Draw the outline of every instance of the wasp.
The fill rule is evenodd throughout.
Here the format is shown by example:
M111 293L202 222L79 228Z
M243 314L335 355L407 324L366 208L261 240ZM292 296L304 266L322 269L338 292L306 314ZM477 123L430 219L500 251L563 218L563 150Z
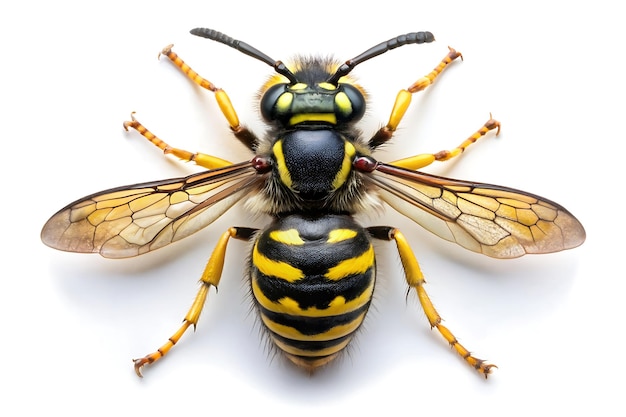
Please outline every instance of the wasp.
M577 247L585 241L585 230L579 221L561 205L530 193L500 186L434 176L419 171L434 162L452 159L490 131L500 132L500 123L491 118L457 147L432 154L420 154L386 164L375 159L373 153L392 138L410 104L412 95L426 89L461 54L452 48L432 71L398 93L387 123L367 138L355 127L366 111L367 93L350 75L355 66L401 46L434 42L431 32L412 32L383 42L344 62L312 57L297 57L291 65L272 58L248 44L211 29L197 28L190 33L228 46L273 67L275 72L260 89L260 113L269 128L262 137L242 125L227 93L194 71L168 46L161 52L190 79L213 94L235 138L244 144L255 156L236 164L211 155L173 148L144 127L133 115L123 126L138 132L165 153L208 169L185 177L124 186L98 192L75 201L54 214L44 226L40 237L47 246L70 252L97 253L108 258L132 257L156 250L188 236L209 225L240 201L252 212L268 214L271 221L264 228L230 227L221 235L200 278L200 288L179 329L156 351L133 361L136 374L142 377L142 368L164 357L190 326L195 328L211 287L219 286L228 243L232 238L250 242L246 266L252 298L264 329L276 348L296 365L310 372L332 361L345 349L361 325L370 306L377 276L373 240L394 241L409 288L415 290L428 322L468 364L487 377L495 366L472 355L443 324L424 287L425 280L411 247L401 231L391 226L361 226L353 217L359 213L376 211L386 204L438 236L462 247L495 258L514 258L530 253L549 253Z

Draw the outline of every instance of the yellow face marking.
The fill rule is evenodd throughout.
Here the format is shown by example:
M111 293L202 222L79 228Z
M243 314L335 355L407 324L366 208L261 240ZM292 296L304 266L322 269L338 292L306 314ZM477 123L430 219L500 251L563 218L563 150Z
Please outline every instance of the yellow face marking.
M299 90L303 90L309 87L308 86L306 83L297 83L289 87L290 90L298 91Z
M294 328L289 326L279 324L271 320L263 314L260 315L264 324L273 332L288 339L303 341L326 341L336 339L348 335L356 330L362 322L366 314L365 312L356 317L352 322L342 325L336 326L325 332L313 335L304 335Z
M338 296L329 303L329 307L324 309L320 309L313 307L302 309L296 301L288 297L284 297L275 302L267 298L262 292L259 287L256 279L252 279L252 291L257 301L266 309L276 313L296 316L313 317L328 317L347 313L362 307L371 299L374 288L374 279L370 284L357 298L347 302L343 296Z
M350 115L352 112L352 104L350 100L347 95L343 92L340 92L335 95L335 103L341 114L346 115Z
M344 157L340 171L336 175L333 181L332 185L334 189L340 188L346 181L352 169L352 165L354 157L356 153L356 149L350 142L346 141L344 146L345 148Z
M260 253L256 244L255 244L252 257L253 263L259 270L259 271L265 275L283 279L290 282L295 282L305 277L305 274L299 269L285 262L271 260Z
M336 124L337 122L335 114L331 113L304 113L300 114L297 114L291 117L289 121L289 125L295 125L303 122L318 121L326 122L332 124Z
M281 94L276 103L277 112L282 113L288 112L290 108L293 101L293 94L288 92Z
M280 178L282 183L287 187L291 188L293 183L289 172L287 167L282 147L282 140L278 140L274 145L272 149L277 162L277 166Z
M335 85L325 82L321 82L323 83L319 83L318 86L326 90L336 90L337 87Z
M299 232L295 229L290 229L288 230L278 230L270 232L269 238L277 242L289 245L302 245L305 243L300 236Z
M335 266L329 269L325 276L327 278L333 280L339 280L347 276L364 273L369 269L373 267L375 259L373 246L372 248L371 244L367 251L360 255L340 262Z
M329 237L326 243L336 243L351 239L357 236L357 232L351 229L334 229L329 233Z

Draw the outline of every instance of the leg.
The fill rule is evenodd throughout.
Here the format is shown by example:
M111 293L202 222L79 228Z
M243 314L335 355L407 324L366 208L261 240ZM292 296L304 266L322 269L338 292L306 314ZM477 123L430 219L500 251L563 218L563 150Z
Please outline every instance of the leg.
M435 327L444 338L457 353L468 363L487 378L492 368L497 366L492 364L488 364L484 361L475 357L463 346L458 341L449 329L441 324L442 319L434 307L423 286L425 282L424 278L418 263L408 243L403 235L399 230L388 227L372 227L367 229L373 237L384 240L394 240L396 243L405 274L408 285L417 292L418 298L425 314L432 328Z
M462 154L467 147L474 143L488 132L492 130L496 129L496 135L498 135L500 131L500 122L491 118L478 130L463 142L455 148L451 150L444 150L440 151L435 154L421 154L392 162L390 164L412 170L417 170L427 166L436 161L446 161Z
M208 80L202 77L192 69L171 49L173 45L169 45L162 50L161 54L167 56L187 77L200 86L214 93L217 102L231 129L237 138L242 142L250 149L254 151L259 143L258 138L249 130L245 127L240 125L238 117L229 97L225 91L217 87Z
M138 376L142 377L142 369L144 365L151 364L165 356L171 348L175 345L190 326L196 327L211 285L217 288L221 277L227 244L231 237L244 240L249 240L256 229L242 228L232 227L222 235L215 248L205 268L200 280L201 286L189 310L184 319L182 326L169 338L167 342L156 351L142 358L133 360L135 370Z
M156 146L162 150L166 154L171 154L186 162L193 162L200 166L210 169L213 169L231 165L231 162L209 155L201 153L193 153L177 148L173 148L155 135L146 128L138 121L134 118L134 112L131 115L131 121L126 121L123 125L126 130L130 128L134 129Z
M381 128L369 141L369 145L372 149L377 147L388 141L392 136L405 114L411 102L412 94L423 90L433 83L437 76L453 61L457 58L462 57L461 53L449 47L449 53L441 61L436 68L432 70L429 74L419 79L405 90L399 91L397 96L387 125Z

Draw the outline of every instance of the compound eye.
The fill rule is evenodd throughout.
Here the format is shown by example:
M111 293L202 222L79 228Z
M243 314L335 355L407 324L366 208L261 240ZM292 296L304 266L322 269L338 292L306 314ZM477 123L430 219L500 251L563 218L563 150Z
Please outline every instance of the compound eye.
M359 89L350 84L340 84L341 92L337 93L335 101L337 109L337 114L342 122L352 122L360 120L365 113L365 98Z
M291 101L290 98L292 99L292 94L288 92L288 85L285 83L279 83L269 88L262 96L260 104L260 109L262 117L267 121L273 121L280 118L282 106L284 111L285 101Z

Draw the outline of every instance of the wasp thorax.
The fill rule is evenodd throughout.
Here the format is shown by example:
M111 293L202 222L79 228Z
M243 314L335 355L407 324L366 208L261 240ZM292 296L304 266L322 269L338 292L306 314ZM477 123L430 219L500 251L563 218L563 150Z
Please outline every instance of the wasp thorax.
M356 153L354 146L333 130L321 129L307 131L297 130L287 133L274 144L272 148L275 168L282 184L298 194L306 200L321 200L345 184L352 169L352 162Z
M300 124L324 124L335 125L358 121L365 113L365 100L362 93L353 85L340 83L337 86L326 82L313 84L299 83L292 84L280 83L272 86L266 91L261 100L261 114L268 121L277 121L287 126L292 126Z

